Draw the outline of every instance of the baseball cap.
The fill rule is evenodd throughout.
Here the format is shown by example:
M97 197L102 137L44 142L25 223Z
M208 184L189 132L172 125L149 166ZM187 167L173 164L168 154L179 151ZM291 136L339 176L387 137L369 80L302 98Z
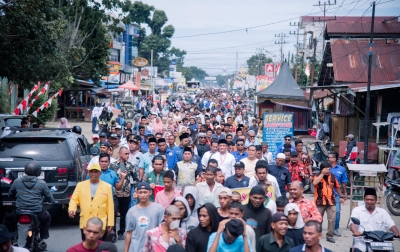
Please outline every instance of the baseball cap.
M231 197L232 195L232 193L231 189L224 187L222 188L221 188L218 195L225 194L226 194L226 195Z
M97 139L95 138L99 139L99 135L97 134L93 134L92 139Z
M240 167L244 168L245 166L245 164L243 162L239 161L235 163L234 166L235 167Z
M344 138L347 138L354 139L354 135L353 134L349 134Z
M118 125L114 128L117 129L122 129L121 125Z
M105 146L109 148L111 147L111 145L108 141L104 141L99 145L101 146Z
M128 142L132 142L131 141L135 143L135 144L139 144L139 142L134 138L130 138L128 141Z
M0 243L3 243L8 241L14 237L15 236L14 232L12 233L10 233L8 229L5 225L1 224L0 225Z
M278 212L272 215L272 222L284 221L288 221L288 219L286 215L283 214L285 213Z
M150 183L144 182L140 182L137 186L137 190L141 190L144 189L148 190L152 190L149 184Z
M290 157L298 156L298 153L296 151L292 151L290 154Z
M219 125L215 127L217 128L216 129L220 128L219 129L222 127Z
M202 132L200 132L199 134L198 132L198 137L206 137L206 134Z
M114 133L111 133L110 136L110 138L119 138L118 134Z
M89 171L92 170L96 170L101 171L100 165L98 164L91 164L89 167Z
M107 137L107 133L103 132L98 135L101 137Z
M231 220L227 222L225 226L226 228L233 237L237 237L243 234L244 228L244 226L241 220L237 219L231 219Z

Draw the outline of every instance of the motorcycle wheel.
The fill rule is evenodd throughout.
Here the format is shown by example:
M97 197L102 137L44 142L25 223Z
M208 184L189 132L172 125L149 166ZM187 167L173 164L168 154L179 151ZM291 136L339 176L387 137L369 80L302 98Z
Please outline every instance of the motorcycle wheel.
M386 204L388 209L393 215L400 216L400 200L398 200L394 198L394 194L399 193L395 192L390 192L386 199Z

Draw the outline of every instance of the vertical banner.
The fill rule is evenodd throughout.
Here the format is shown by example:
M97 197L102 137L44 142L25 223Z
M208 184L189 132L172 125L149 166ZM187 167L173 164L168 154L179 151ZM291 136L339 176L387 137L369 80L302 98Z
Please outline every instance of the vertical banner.
M137 88L138 86L140 91L140 82L141 73L139 72L136 73L135 86L136 84Z
M273 155L273 159L275 160L275 155L278 147L282 144L284 144L284 136L289 135L294 136L294 113L283 113L276 112L278 113L263 113L263 127L264 125L263 134L263 141L268 142L269 150Z

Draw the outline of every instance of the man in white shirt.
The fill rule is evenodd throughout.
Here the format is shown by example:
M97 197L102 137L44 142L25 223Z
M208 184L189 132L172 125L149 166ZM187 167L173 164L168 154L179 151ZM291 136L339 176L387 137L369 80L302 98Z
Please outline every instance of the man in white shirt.
M205 171L205 173L206 181L198 183L195 186L198 191L199 201L200 205L204 205L204 196L211 193L212 194L217 198L219 197L219 193L220 189L224 188L223 185L215 181L215 177L216 171L214 167L212 166L208 166Z
M222 171L225 177L226 178L227 178L235 174L234 166L236 162L234 156L227 151L227 141L224 139L220 139L218 142L218 146L219 152L215 153L212 157L212 158L217 160L218 164L218 166Z
M204 154L201 161L202 165L202 167L204 170L207 166L208 162L211 158L215 158L213 157L218 151L218 141L214 140L212 140L211 143L211 150L204 153Z
M241 159L241 161L245 164L245 168L244 175L250 178L255 176L255 167L258 160L256 157L256 146L252 145L248 147L248 157Z
M134 135L132 134L128 136L128 140L129 156L128 161L133 164L133 165L138 166L142 154L140 151L140 146L138 141L136 140Z
M259 182L264 182L274 187L274 195L270 198L273 200L277 199L276 198L281 196L281 193L279 189L279 185L276 178L268 173L268 163L264 160L260 160L256 162L255 171L256 171L254 176L250 177L249 186L249 187L253 187L258 185Z
M263 159L267 161L270 164L274 163L273 162L273 158L272 153L268 151L268 144L267 142L263 142L261 143L262 151L262 155Z
M361 236L363 231L382 231L386 232L387 229L394 233L395 236L399 237L400 233L394 222L391 218L388 212L384 209L376 207L377 199L377 194L375 188L365 188L364 199L364 205L354 208L351 214L351 217L354 217L360 220L360 227L350 221L350 229L354 236ZM355 252L366 251L365 243L360 239L356 239L354 247L355 247Z

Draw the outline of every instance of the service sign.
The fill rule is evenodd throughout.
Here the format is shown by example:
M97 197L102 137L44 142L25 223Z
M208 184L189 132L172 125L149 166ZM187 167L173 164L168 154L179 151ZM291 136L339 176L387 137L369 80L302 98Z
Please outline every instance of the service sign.
M269 147L268 150L272 153L274 161L277 149L280 145L284 144L284 136L289 135L294 136L294 113L275 112L277 113L263 113L263 127L264 125L263 134L263 141L267 142Z

